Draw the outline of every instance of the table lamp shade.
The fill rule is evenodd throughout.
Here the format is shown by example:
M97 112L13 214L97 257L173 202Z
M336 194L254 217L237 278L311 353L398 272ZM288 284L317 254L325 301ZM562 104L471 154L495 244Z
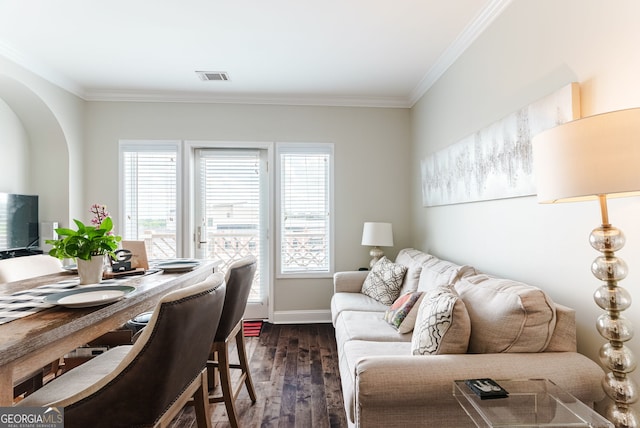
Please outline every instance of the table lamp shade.
M635 108L596 115L566 123L539 134L532 139L534 165L537 186L538 202L543 203L568 202L598 199L598 195L605 195L609 198L616 197L640 195L640 108Z
M361 245L372 246L393 246L392 223L370 222L364 222L362 241Z

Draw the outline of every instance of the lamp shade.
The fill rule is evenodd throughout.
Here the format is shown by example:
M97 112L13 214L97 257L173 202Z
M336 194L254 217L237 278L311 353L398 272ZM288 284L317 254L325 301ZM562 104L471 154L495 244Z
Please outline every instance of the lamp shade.
M568 202L597 199L600 194L609 197L618 197L640 195L640 108L635 108L596 115L566 123L541 133L534 137L532 141L534 166L537 188L538 202L543 203Z
M363 228L362 245L373 246L393 246L392 223L370 222L365 222Z

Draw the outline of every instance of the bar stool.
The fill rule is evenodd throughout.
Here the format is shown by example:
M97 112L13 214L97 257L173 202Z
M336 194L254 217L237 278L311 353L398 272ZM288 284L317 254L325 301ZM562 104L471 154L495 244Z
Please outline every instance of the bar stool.
M220 321L210 353L210 360L207 364L210 378L215 370L219 370L222 395L218 396L209 395L209 403L224 402L231 426L235 428L239 427L238 417L235 406L235 400L244 385L247 389L252 403L256 403L256 395L251 377L245 348L243 324L243 316L257 267L257 259L253 256L249 256L233 263L229 268L226 275L227 291ZM229 344L235 340L239 360L239 364L230 364L229 359ZM241 369L241 376L236 386L232 385L230 369Z

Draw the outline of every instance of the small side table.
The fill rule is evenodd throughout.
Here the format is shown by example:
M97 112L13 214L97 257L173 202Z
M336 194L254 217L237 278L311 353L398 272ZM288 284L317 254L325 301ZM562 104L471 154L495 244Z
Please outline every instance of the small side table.
M570 427L613 428L614 425L589 407L547 379L529 379L527 380L496 380L510 395L506 398L488 399L482 400L467 386L463 380L455 381L453 387L453 394L461 406L477 426L482 428L487 427L493 428L502 427Z

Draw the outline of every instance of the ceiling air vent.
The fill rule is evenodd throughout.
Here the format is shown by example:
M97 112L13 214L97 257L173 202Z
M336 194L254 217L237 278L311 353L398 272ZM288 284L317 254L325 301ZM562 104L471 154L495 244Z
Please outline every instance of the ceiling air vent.
M229 76L227 72L211 71L196 71L196 73L202 81L228 81L230 80Z

